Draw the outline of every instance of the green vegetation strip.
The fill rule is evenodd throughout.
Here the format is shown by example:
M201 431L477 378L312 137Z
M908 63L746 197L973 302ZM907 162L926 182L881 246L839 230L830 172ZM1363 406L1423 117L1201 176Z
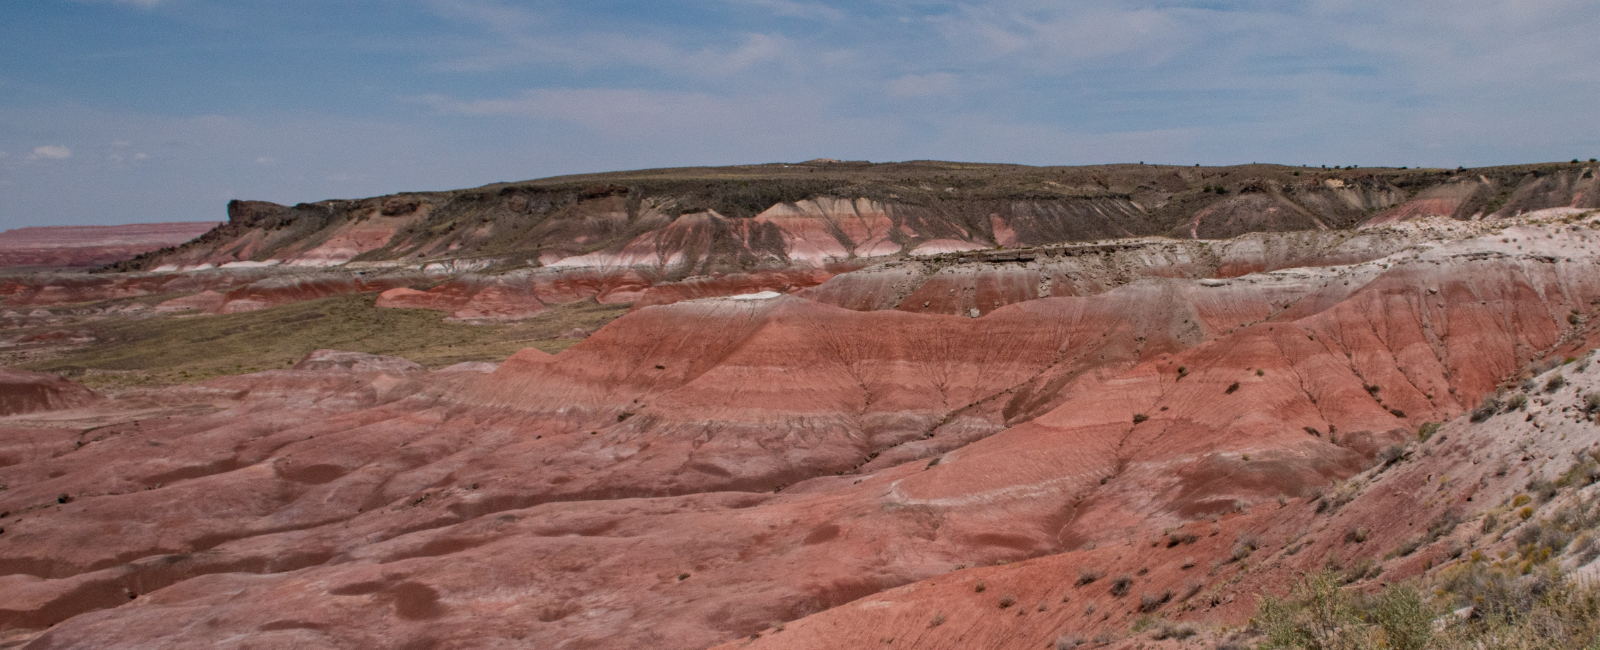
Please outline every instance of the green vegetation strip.
M87 330L96 338L92 344L23 366L30 370L60 372L93 387L108 388L186 383L221 376L288 368L313 350L327 348L403 357L433 369L467 361L499 362L526 346L556 353L579 342L559 335L578 327L590 332L627 312L627 305L604 305L589 301L558 306L527 320L477 324L445 321L446 315L432 310L376 308L376 293L342 295L239 314L215 315L173 315L131 320L106 319L74 324L72 329Z

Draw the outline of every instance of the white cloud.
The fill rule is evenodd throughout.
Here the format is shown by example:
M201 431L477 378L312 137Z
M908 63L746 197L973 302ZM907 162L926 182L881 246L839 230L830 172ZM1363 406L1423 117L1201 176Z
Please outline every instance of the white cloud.
M956 91L957 83L956 77L949 73L939 72L920 75L908 75L889 81L886 85L886 90L891 96L906 98L913 98L952 94Z
M60 160L69 158L72 154L71 150L68 147L60 145L43 145L34 148L29 158L31 160L37 160L41 159L50 160Z
M141 152L136 152L133 157L134 160L145 160L149 158L148 154Z
M279 162L278 158L265 156L255 157L254 163L265 165L272 165Z
M1112 2L1068 3L1042 8L964 7L958 12L934 18L930 21L956 50L953 54L971 61L1015 60L1046 71L1074 70L1085 63L1115 56L1124 58L1119 64L1155 62L1166 59L1179 48L1193 40L1192 10L1139 8L1129 9Z

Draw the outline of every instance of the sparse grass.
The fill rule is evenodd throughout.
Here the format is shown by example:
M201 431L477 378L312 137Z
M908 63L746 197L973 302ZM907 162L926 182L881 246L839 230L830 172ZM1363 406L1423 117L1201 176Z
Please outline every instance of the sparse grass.
M534 347L554 354L579 342L557 337L572 328L594 330L627 312L626 305L604 305L588 301L559 306L528 320L500 323L474 324L444 321L446 314L429 310L376 308L374 293L341 295L246 313L218 315L170 315L139 319L106 319L83 322L72 327L89 331L97 341L86 347L68 350L56 357L22 366L30 370L60 372L92 387L103 388L190 383L216 377L290 367L314 349L329 348L403 357L433 369L467 361L501 361L523 348Z

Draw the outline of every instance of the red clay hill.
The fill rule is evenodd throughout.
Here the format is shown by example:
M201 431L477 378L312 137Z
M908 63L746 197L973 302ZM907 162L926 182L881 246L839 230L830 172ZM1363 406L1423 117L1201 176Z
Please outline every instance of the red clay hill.
M1519 183L1565 202L1517 212L1520 188L1465 215L1436 214L1353 228L1414 196L1386 172L1268 169L1258 189L1180 190L1178 180L1217 170L1124 166L1061 172L1056 198L992 197L927 207L904 197L943 196L961 177L868 187L877 197L784 196L700 195L694 213L590 178L563 204L535 183L328 208L321 239L273 239L319 207L234 206L235 219L201 240L74 286L88 292L216 277L219 255L275 265L246 267L256 292L217 296L265 296L293 259L324 262L383 225L387 243L315 272L404 305L448 309L462 318L525 316L560 300L620 299L636 308L555 356L529 347L501 362L430 370L401 358L319 350L291 368L101 395L0 419L0 643L32 648L146 647L667 648L1042 648L1077 634L1125 647L1162 647L1135 629L1141 615L1216 629L1244 624L1260 592L1280 592L1303 570L1366 558L1395 580L1461 560L1466 534L1443 533L1381 560L1444 516L1468 522L1537 479L1555 477L1600 440L1584 404L1600 380L1585 356L1600 340L1600 223L1587 167L1525 173ZM517 265L414 273L437 284L383 287L399 268L355 265L502 246L507 221L449 212L463 196L499 211L520 204L528 240L549 244ZM1560 389L1534 396L1527 413L1464 417L1522 372L1541 387L1565 372ZM1237 224L1256 201L1285 228L1202 241L1210 222ZM1154 222L1162 201L1204 202L1183 221ZM1415 171L1445 183L1497 183L1495 175ZM1331 196L1301 224L1282 214ZM797 179L840 172L798 165Z

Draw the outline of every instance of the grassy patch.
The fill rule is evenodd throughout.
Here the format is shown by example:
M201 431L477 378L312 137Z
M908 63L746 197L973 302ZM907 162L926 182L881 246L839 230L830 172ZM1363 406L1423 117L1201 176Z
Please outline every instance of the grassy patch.
M578 342L557 336L576 327L592 331L627 312L627 305L603 305L590 301L558 306L533 318L507 323L471 324L445 321L445 314L429 310L376 308L376 293L337 295L248 313L221 315L171 315L133 320L116 318L83 322L72 327L93 334L95 343L23 366L30 370L61 372L90 386L107 388L184 383L222 376L290 367L314 349L329 348L403 357L433 369L466 361L501 361L522 348L534 347L554 354Z

